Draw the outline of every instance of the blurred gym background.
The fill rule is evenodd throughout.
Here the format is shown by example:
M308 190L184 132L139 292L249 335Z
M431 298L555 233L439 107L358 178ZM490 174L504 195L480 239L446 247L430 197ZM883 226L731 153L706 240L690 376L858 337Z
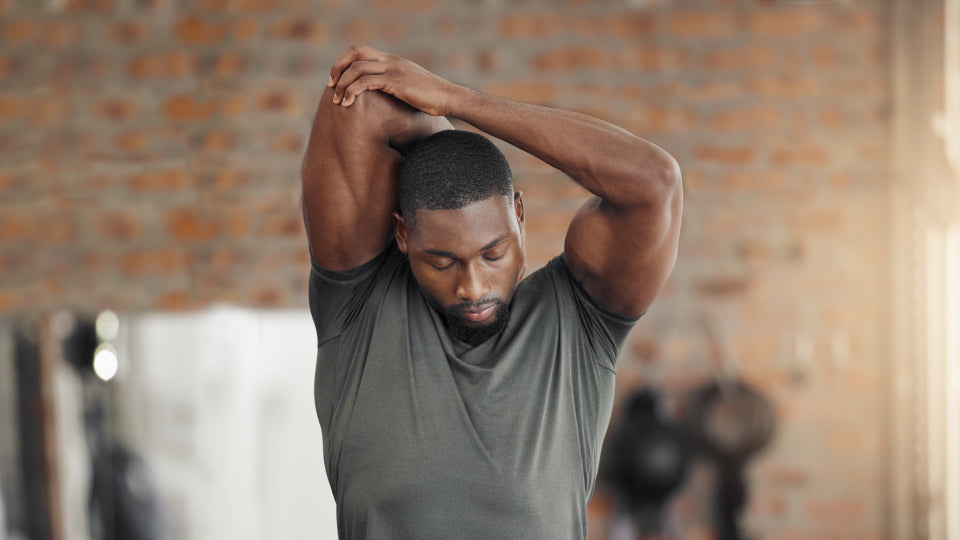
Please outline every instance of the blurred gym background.
M299 207L299 165L313 113L331 62L350 44L363 43L405 56L456 82L518 100L588 112L660 144L681 162L686 202L679 261L665 290L628 339L619 362L617 400L596 492L589 508L591 538L957 539L960 530L960 0L294 0L0 0L0 540L151 538L206 539L337 538L312 396L315 337L306 308L308 257ZM563 231L586 193L539 161L502 144L527 202L528 257L534 269L562 250Z

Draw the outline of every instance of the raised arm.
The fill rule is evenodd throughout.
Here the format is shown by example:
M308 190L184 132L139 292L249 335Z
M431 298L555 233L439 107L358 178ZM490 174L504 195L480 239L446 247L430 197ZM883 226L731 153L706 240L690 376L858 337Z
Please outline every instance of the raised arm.
M354 268L375 257L384 247L393 229L392 214L396 207L396 172L400 159L399 151L408 143L451 126L445 118L429 116L390 96L379 92L367 92L349 109L333 104L333 89L327 88L322 97L313 123L301 169L302 208L311 254L318 265L333 270L344 270Z
M477 92L437 77L410 61L365 47L353 47L338 60L330 74L336 89L334 101L348 108L368 90L379 90L390 94L429 114L459 118L536 156L560 170L595 195L575 216L567 233L564 249L568 266L590 295L609 311L630 317L644 313L671 273L676 257L682 209L682 189L678 163L658 146L609 123L582 114L521 103Z

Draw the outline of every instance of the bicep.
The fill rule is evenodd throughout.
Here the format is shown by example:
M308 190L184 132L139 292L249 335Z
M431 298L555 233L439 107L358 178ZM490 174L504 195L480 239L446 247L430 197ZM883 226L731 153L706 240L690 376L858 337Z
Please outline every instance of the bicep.
M629 209L614 209L596 196L583 205L574 218L567 233L564 250L567 263L575 277L594 300L608 311L628 317L641 316L653 301L671 273L676 259L682 209L682 189L677 189L675 193L662 202Z

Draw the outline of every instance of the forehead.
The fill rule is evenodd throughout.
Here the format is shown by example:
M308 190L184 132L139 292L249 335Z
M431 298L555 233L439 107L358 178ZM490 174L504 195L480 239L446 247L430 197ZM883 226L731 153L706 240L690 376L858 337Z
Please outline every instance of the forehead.
M440 249L454 253L475 251L495 239L519 231L511 197L496 196L472 203L464 208L444 210L417 210L415 217L415 223L408 227L408 242L416 245L418 249Z

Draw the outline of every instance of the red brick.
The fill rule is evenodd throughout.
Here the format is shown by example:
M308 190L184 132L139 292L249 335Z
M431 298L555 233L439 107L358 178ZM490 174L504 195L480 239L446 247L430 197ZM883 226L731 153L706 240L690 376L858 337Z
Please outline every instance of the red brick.
M213 74L220 77L228 77L235 78L245 74L249 68L250 62L249 58L242 53L228 52L217 57L213 67Z
M397 18L392 18L382 22L380 33L387 39L393 41L400 41L406 38L409 34L409 25L407 21Z
M10 193L27 185L28 181L26 176L7 171L0 171L0 192L5 192Z
M772 150L771 159L774 164L782 166L812 165L823 165L827 163L829 158L827 150L819 146L809 146L791 145L790 147Z
M715 113L706 118L705 124L709 129L717 131L754 131L775 130L786 124L781 109L771 105L753 105L741 108L718 108Z
M557 86L538 79L530 80L519 80L494 83L489 83L483 86L484 91L496 95L527 103L544 104L552 103L556 99Z
M115 7L115 0L66 0L65 6L68 11L75 11L79 12L86 11L105 13L112 11Z
M846 126L846 120L843 109L841 107L832 105L825 105L818 111L819 123L823 126L829 128L841 128Z
M577 46L556 48L536 56L531 63L535 69L546 72L558 72L567 73L577 71L605 71L614 68L614 56L603 49L595 46Z
M84 34L83 28L77 22L68 20L55 20L44 25L42 42L48 49L60 49L72 45L82 43Z
M460 26L454 18L447 16L442 16L435 22L435 31L437 36L441 38L448 39L458 36L461 32Z
M373 4L377 9L384 10L396 10L402 12L424 12L428 11L436 5L437 0L373 0Z
M776 61L776 55L769 44L759 43L751 43L747 45L739 45L732 47L721 47L707 51L704 55L702 64L703 68L713 71L724 72L739 70L761 70L772 67Z
M119 21L105 26L103 30L103 34L108 40L124 44L133 44L142 42L149 36L149 28L145 23L137 21Z
M576 17L572 23L577 33L586 37L607 37L630 38L640 38L648 36L655 31L655 22L653 17L646 13L629 12L631 13L614 13L607 15L584 17Z
M4 244L11 243L17 243L28 241L34 237L36 223L30 219L28 214L22 211L5 208L0 215L0 237Z
M270 26L267 32L267 36L273 38L301 41L315 44L324 42L327 38L328 34L326 27L320 20L308 20L301 18L291 18L276 21Z
M257 108L262 111L273 113L281 113L294 118L301 116L303 114L305 105L299 95L295 94L290 91L281 89L272 89L259 92L257 98Z
M727 100L740 97L744 92L742 82L738 80L721 80L717 81L704 81L697 84L689 84L672 81L661 85L655 89L655 94L670 96L692 102L720 100Z
M723 164L728 165L743 165L751 162L754 158L754 149L747 147L729 147L707 146L702 146L695 149L695 154L698 160Z
M823 91L820 84L814 79L793 75L774 75L764 74L752 76L747 79L747 87L751 94L763 97L782 98L805 98L819 96Z
M263 234L273 237L279 237L294 238L303 236L305 234L302 219L299 213L291 210L287 215L278 216L266 218L263 222L261 230Z
M248 41L257 35L259 28L259 22L257 19L246 17L248 18L240 18L234 22L232 32L233 39L239 42Z
M23 70L23 62L18 59L16 59L6 56L0 56L0 77L6 77L16 75Z
M127 71L129 75L137 79L166 79L192 76L196 72L197 61L193 54L183 49L175 49L166 51L154 52L137 55L130 60L127 66Z
M139 192L150 191L180 191L188 189L192 187L192 179L182 171L177 169L165 170L149 171L132 176L128 181L128 185L134 190Z
M0 312L9 312L23 308L26 302L20 291L4 290L0 289Z
M642 72L653 71L670 71L682 69L688 66L690 61L689 55L681 49L667 45L646 42L637 44L619 47L614 56L617 67L621 70L634 71L638 70Z
M711 38L731 37L737 34L739 30L736 12L698 12L693 11L689 12L670 12L664 15L665 28L671 33L679 37L694 39L700 41Z
M828 45L820 45L812 48L812 55L815 66L820 70L828 70L836 67L837 63L837 53L835 49Z
M852 31L866 35L874 35L883 30L885 26L880 14L876 8L852 4L841 11L835 21L835 27L843 29L848 32Z
M206 179L205 187L218 190L233 191L247 186L251 182L250 175L245 172L228 169L220 169Z
M133 278L138 278L148 276L173 276L185 273L187 266L187 260L185 255L179 248L171 247L162 247L151 249L143 249L123 256L121 266L124 273Z
M211 154L217 154L227 152L233 150L236 146L237 138L233 133L222 131L212 131L205 133L201 138L200 147L204 153Z
M129 118L133 116L137 113L136 103L132 100L123 98L112 98L99 102L96 106L97 113L106 119L113 121L121 121Z
M60 125L71 116L71 111L69 103L65 100L59 97L42 97L35 99L33 105L30 109L30 121L39 126Z
M376 33L376 27L375 22L366 17L354 18L349 20L340 27L339 31L345 41L352 43L367 43L373 40Z
M633 110L626 115L626 120L636 133L656 132L660 134L679 133L685 133L694 126L694 118L692 113L689 109L663 106L664 107L652 107L639 110L643 111L638 123ZM616 120L611 117L611 121Z
M183 311L203 307L203 304L199 302L186 292L181 290L175 290L166 292L159 295L154 299L154 306L162 310L177 311Z
M246 109L246 96L241 94L222 98L220 108L221 114L227 118L236 118L242 115Z
M250 231L252 226L250 212L245 209L239 209L228 214L226 218L226 231L229 237L233 239L238 239L246 236ZM298 229L303 229L302 223Z
M297 132L289 132L287 133L278 133L272 137L269 146L270 150L282 154L292 154L301 155L305 148L304 134Z
M163 110L167 117L172 120L187 121L201 121L210 118L216 111L217 104L212 99L200 100L189 94L181 94L168 98L163 105Z
M210 216L208 212L203 212L195 208L181 208L168 212L166 219L167 229L174 239L180 242L194 242L201 243L210 241L219 235L222 229L222 223L217 219Z
M38 240L45 246L53 246L67 244L77 239L78 235L78 230L74 219L69 216L61 214L59 215L51 215L41 224L37 226Z
M569 31L571 20L562 13L514 13L501 16L498 25L498 32L500 36L509 39L541 39L551 36L565 33Z
M181 43L189 45L208 45L218 43L224 39L228 31L228 25L224 22L212 22L200 15L191 15L180 20L175 27L175 33Z
M307 0L240 0L236 2L227 2L227 6L236 7L243 11L265 12L274 11L292 11L303 12L305 7L312 4Z
M815 4L810 7L789 7L781 9L765 9L755 10L746 17L746 29L753 34L780 39L791 38L818 33L826 28L828 22L821 7Z
M117 149L125 151L131 151L142 150L148 146L148 138L143 132L133 131L129 131L121 134L114 139L114 145Z
M252 305L260 307L279 307L287 304L290 295L289 288L279 283L266 283L260 282L251 287L249 298Z
M102 211L97 214L96 219L96 229L98 234L103 238L110 240L126 241L138 238L142 233L142 229L141 218L131 211Z
M113 71L115 65L105 57L80 57L69 55L57 61L53 68L53 74L52 79L59 88L75 86L77 79L88 80L93 80L102 78Z
M40 21L24 18L16 18L5 25L4 29L3 41L11 45L21 45L26 43L37 42L42 32L42 25Z
M0 120L7 122L17 119L25 117L30 106L30 102L24 97L20 95L0 95Z

